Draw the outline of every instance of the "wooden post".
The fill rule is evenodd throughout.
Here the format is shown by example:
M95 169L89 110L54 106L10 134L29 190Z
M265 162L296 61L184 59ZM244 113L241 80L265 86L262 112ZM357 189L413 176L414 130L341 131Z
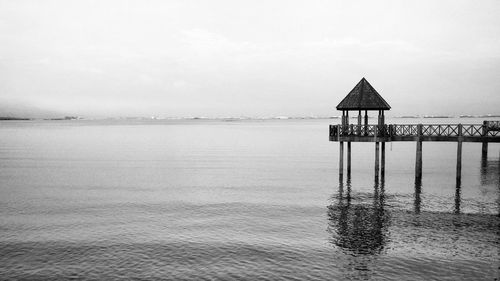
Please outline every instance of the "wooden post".
M460 185L461 181L461 177L462 159L462 124L459 124L458 127L458 136L457 155L456 175L456 180L457 186Z
M364 127L365 125L364 131L364 135L367 135L368 133L368 119L367 110L365 110Z
M378 180L379 172L379 142L376 142L375 145L375 179Z
M487 158L488 150L488 142L483 142L482 145L482 158ZM482 136L485 137L487 136L488 132L488 123L485 119L485 121L483 121Z
M343 110L342 113L341 129L342 134L340 135L343 135L345 127L345 118L346 120L345 115L345 110Z
M347 175L349 179L351 175L351 142L347 142Z
M482 156L483 158L487 158L488 152L488 142L483 142L482 145Z
M357 135L359 135L360 137L361 133L362 119L362 114L360 109L359 111L358 118L358 122L357 122L358 124Z
M381 124L382 122L381 127L382 127L381 129L383 133L383 136L386 137L387 135L387 125L385 124L385 120L384 111L382 111L382 114L381 119L382 117Z
M385 176L385 142L382 142L381 145L381 179L384 180Z
M415 180L419 182L421 181L422 175L422 138L421 140L422 132L422 124L419 124L417 128L418 137L416 149L416 155L415 174Z
M344 146L342 141L341 140L339 147L340 151L339 152L339 177L342 178L343 176L343 156Z

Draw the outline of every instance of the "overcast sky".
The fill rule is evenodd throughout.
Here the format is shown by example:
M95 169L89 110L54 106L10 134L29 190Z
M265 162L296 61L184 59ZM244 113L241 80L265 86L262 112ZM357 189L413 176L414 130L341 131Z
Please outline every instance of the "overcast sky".
M70 0L46 1L0 0L0 103L32 106L48 110L57 110L85 116L217 116L338 115L334 108L362 77L366 78L392 106L391 115L422 114L473 114L500 113L500 1L421 1L237 1L233 0L189 1L135 1L113 0L86 1Z

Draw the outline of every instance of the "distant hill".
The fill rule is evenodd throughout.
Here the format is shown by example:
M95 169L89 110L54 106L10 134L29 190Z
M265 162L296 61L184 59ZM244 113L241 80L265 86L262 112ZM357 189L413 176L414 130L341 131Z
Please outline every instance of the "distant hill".
M55 111L42 109L34 106L25 105L9 102L4 102L0 101L0 119L17 118L44 119L47 118L57 118L65 115L64 113Z

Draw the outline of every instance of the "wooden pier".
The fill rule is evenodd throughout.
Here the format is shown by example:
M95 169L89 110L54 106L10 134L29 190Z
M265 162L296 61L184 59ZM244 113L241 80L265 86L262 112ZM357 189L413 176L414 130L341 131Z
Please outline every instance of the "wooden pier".
M415 180L420 181L422 177L422 142L457 142L457 155L456 178L458 184L461 180L462 148L462 142L477 142L482 143L482 158L487 157L488 143L500 143L500 121L485 121L481 124L385 124L385 118L384 111L391 108L388 104L368 82L364 77L339 104L336 109L342 110L342 123L337 125L330 125L329 132L329 141L340 142L339 173L341 179L344 172L343 156L344 152L344 142L347 142L347 175L351 174L351 142L375 142L375 177L385 177L385 142L408 141L416 142ZM378 111L378 123L374 125L368 124L368 111ZM349 124L349 111L358 111L357 124ZM365 116L361 116L364 110Z

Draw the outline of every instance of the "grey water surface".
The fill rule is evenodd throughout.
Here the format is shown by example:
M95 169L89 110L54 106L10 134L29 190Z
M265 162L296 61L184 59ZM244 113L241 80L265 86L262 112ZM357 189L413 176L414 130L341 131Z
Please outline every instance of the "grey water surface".
M174 280L496 280L500 277L500 177L499 144L490 144L488 159L481 158L481 144L464 142L462 181L458 187L455 180L456 143L423 143L423 183L414 184L415 142L388 143L386 147L386 174L383 180L374 181L374 143L353 143L353 168L351 178L338 179L338 143L328 142L328 125L339 123L339 119L325 120L154 120L0 121L0 280L153 280L157 279ZM392 119L388 123L451 123L482 124L482 119L448 119Z

